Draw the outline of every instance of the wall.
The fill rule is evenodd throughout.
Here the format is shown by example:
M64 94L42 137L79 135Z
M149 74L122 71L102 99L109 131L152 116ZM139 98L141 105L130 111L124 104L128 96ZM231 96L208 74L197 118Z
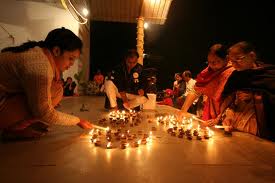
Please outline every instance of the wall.
M61 27L65 27L71 30L78 35L79 28L79 24L74 19L70 13L64 9L58 8L45 3L26 1L5 0L1 0L0 5L0 25L4 27L10 34L14 36L14 45L11 38L9 38L7 33L0 27L0 49L9 46L18 45L28 40L44 40L46 36L49 31L55 28ZM67 76L72 76L78 72L78 62L76 62L71 68L63 74L64 78L67 78Z

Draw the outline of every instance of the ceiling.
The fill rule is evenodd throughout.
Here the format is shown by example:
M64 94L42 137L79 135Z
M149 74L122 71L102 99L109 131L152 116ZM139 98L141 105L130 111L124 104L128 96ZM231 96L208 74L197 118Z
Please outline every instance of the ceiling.
M164 24L169 10L170 5L173 0L90 0L91 14L91 19L94 20L103 21L122 22L135 23L137 17L141 16L145 18L145 21L155 24Z
M89 17L91 20L113 22L118 22L135 23L137 17L141 16L145 18L145 21L149 22L153 24L164 24L171 4L173 0L70 0L71 2L76 8L80 12L82 12L82 8L86 6L90 6L90 13ZM29 1L46 3L60 8L63 8L61 0L16 0L19 1ZM67 2L68 5L68 0L63 0L63 2Z

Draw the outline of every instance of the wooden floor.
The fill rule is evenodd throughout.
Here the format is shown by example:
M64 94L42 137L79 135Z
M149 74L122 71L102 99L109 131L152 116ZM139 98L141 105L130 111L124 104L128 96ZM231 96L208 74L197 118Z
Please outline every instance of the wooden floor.
M224 137L222 130L215 130L215 136L211 139L202 141L182 139L170 136L165 130L163 126L148 122L146 118L153 118L157 115L166 113L172 114L176 110L167 106L157 106L156 111L143 111L143 121L139 126L132 128L129 127L132 132L142 130L147 133L154 125L157 129L153 134L153 141L151 145L146 145L135 148L128 148L124 150L119 148L111 149L107 149L100 147L96 147L90 142L90 138L87 131L84 131L77 127L66 127L56 126L44 137L36 141L19 142L6 144L0 143L0 183L6 183L13 182L20 183L24 182L29 183L70 183L91 182L98 183L102 182L115 183L138 183L203 182L215 182L220 183L224 182L261 183L266 182L275 183L275 143L260 139L251 135L242 133L235 132L232 137ZM92 121L96 122L107 115L107 111L103 107L104 97L75 97L65 99L62 104L59 110L74 114ZM88 104L89 111L81 112L80 109L82 104Z

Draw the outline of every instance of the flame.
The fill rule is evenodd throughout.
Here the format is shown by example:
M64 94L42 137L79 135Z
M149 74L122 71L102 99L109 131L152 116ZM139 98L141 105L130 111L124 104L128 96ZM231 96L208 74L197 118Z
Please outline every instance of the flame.
M111 129L108 127L107 126L106 131L109 131Z
M149 135L152 136L152 131L150 131Z
M89 135L93 135L94 131L94 129L92 129L89 133Z
M107 148L110 148L111 146L111 142L108 142L107 144Z
M193 126L192 122L191 124L189 124L187 128L190 130L191 130Z
M125 147L128 147L129 145L129 143L127 143L126 142Z
M136 142L140 145L141 144L141 140L139 140Z
M97 141L97 139L95 139L94 138L93 143L96 143Z
M214 134L215 133L211 130L210 129L208 133L209 137L212 137Z

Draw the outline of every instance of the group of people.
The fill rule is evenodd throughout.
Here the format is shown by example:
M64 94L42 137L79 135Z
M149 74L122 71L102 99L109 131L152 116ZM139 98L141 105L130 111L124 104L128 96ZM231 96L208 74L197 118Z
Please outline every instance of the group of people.
M180 118L187 115L190 108L202 95L205 99L202 117L205 126L212 126L220 123L227 127L226 130L230 131L235 129L269 139L275 140L274 108L275 100L274 66L258 62L256 53L253 47L247 42L239 42L226 49L222 44L215 44L209 50L208 57L208 67L202 70L194 80L190 71L185 71L181 74L175 75L176 81L173 90L175 96L174 101L181 109L178 115ZM27 42L19 46L6 48L1 51L0 58L0 129L4 138L28 138L39 137L44 134L50 124L71 125L77 125L84 129L93 129L93 124L84 119L57 111L55 107L63 97L63 87L60 81L60 73L70 68L80 55L82 47L82 41L70 30L63 28L58 28L50 32L44 41L34 42ZM122 109L133 109L140 106L148 100L146 89L146 79L143 72L143 67L138 62L139 55L136 50L128 50L122 63L115 68L106 79L104 83L104 88L109 104L108 108L112 110ZM177 79L179 76L183 80Z
M63 96L72 96L76 95L76 91L75 93L76 87L77 85L75 81L73 81L72 77L67 77L66 81L62 80L63 86Z
M176 73L174 76L175 80L173 84L173 89L166 89L165 91L165 95L163 101L159 102L158 104L170 105L176 108L181 108L185 99L188 94L194 90L194 85L195 87L196 80L192 78L192 74L191 71L187 70L182 73ZM192 108L191 111L194 112L195 110L198 99L193 102L193 106L190 107Z
M196 82L194 88L186 97L179 116L185 116L187 111L196 99L202 95L206 97L203 110L202 119L205 120L204 125L207 126L212 126L220 123L226 127L225 130L228 131L236 130L248 133L272 140L275 140L274 105L274 88L275 90L274 81L275 67L272 65L267 65L258 61L256 52L253 46L247 42L243 41L232 45L228 50L222 44L216 44L211 47L208 54L208 67L199 73L196 78Z

